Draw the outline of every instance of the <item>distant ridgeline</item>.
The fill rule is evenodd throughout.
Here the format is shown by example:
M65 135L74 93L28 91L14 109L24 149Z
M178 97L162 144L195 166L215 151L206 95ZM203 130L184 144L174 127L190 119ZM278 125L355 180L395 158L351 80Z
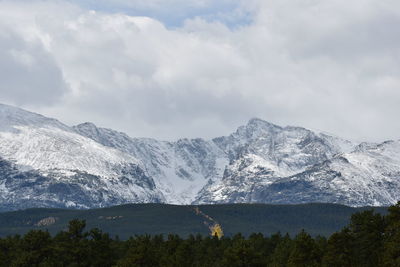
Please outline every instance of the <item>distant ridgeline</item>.
M375 212L371 209L358 212L352 215L348 225L328 238L320 236L313 237L303 229L293 236L278 233L268 236L256 232L246 237L238 233L230 237L222 236L222 229L215 219L196 207L185 207L187 212L171 214L177 220L183 220L179 227L189 223L187 215L191 214L212 230L215 235L190 235L184 238L173 234L165 235L137 235L125 241L111 237L97 228L85 232L86 220L72 219L65 229L52 236L49 232L41 230L31 230L22 237L18 235L0 239L0 266L147 266L151 267L178 266L203 266L228 267L243 266L247 267L266 266L284 266L303 267L307 266L360 267L400 266L400 203L389 208L386 216ZM48 217L34 224L37 228L54 225L62 220L63 212L59 210L60 217ZM92 217L100 213L104 214L99 220L114 221L123 220L125 215L107 215L105 210L88 211ZM220 219L232 212L238 216L241 210L220 206L218 212L226 213ZM166 217L154 217L152 222L157 221L160 225L169 221L163 221ZM166 213L175 207L160 206ZM130 207L116 207L120 213ZM331 221L336 218L324 213ZM299 209L304 217L308 215ZM309 216L314 217L311 208ZM143 218L142 224L146 222L147 218Z

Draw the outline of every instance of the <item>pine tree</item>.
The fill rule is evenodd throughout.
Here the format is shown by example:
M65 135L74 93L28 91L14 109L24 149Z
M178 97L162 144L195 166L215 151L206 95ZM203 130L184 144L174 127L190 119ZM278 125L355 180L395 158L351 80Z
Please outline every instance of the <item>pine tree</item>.
M278 267L287 266L289 257L291 252L293 248L293 242L288 234L285 235L285 236L278 240L278 242L271 257L271 266L274 267Z
M149 266L153 266L155 267L159 266L158 258L154 255L157 255L156 250L151 241L151 237L148 235L143 236L137 236L135 239L131 239L131 246L125 257L118 262L117 267Z
M293 248L290 254L288 261L288 267L305 267L320 266L320 260L318 256L319 255L317 246L314 239L308 234L303 230L294 238L293 243Z
M354 254L353 249L353 244L354 242L349 229L345 227L341 232L332 234L328 241L324 257L323 258L323 266L330 267L346 267L353 266L352 262L353 254Z
M221 266L232 267L247 267L253 266L255 267L260 266L265 266L262 261L261 254L260 252L254 250L253 246L250 246L249 241L242 238L235 238L231 247L225 250L221 264Z
M111 266L115 264L117 259L117 252L113 245L114 241L109 237L109 235L96 228L89 231L89 257L91 261L90 265L94 267L96 266L100 267L107 266Z
M55 257L59 265L64 266L90 266L89 249L89 243L87 239L88 233L84 232L87 223L83 220L78 220L76 219L69 222L68 230L59 232L54 238L54 248Z
M31 230L24 236L19 245L20 252L14 260L10 266L38 266L39 264L50 263L52 255L51 245L52 243L51 237L49 233L44 231L36 230Z
M355 266L372 267L380 266L382 262L383 246L383 236L385 228L385 223L383 217L379 214L375 214L373 210L368 210L363 212L352 214L351 221L349 227L351 236L353 237L353 257Z
M386 217L386 221L387 225L385 231L384 251L383 260L384 266L388 266L400 267L400 201L396 204L388 209L389 213Z

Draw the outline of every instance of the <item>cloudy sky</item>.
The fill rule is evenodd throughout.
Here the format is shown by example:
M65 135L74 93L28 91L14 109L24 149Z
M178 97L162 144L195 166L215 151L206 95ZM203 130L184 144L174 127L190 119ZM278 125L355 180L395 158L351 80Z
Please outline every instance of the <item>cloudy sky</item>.
M14 105L57 118L70 125L90 121L98 125L126 132L130 135L172 139L183 137L212 137L228 134L251 118L256 117L281 125L296 125L327 132L356 140L376 141L400 138L400 1L394 0L158 0L68 0L60 1L16 0L0 0L0 102Z

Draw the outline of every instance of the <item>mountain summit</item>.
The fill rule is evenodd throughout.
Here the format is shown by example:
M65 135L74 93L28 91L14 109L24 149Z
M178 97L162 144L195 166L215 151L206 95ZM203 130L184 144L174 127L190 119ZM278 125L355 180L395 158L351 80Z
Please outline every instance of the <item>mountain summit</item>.
M343 139L298 127L283 127L255 118L230 135L209 140L198 139L181 139L174 142L160 141L148 138L132 138L123 133L104 128L100 128L89 122L70 127L56 120L6 105L0 105L0 210L9 210L33 207L58 207L91 208L127 203L161 202L179 204L234 203L284 203L288 204L314 202L338 203L353 206L373 205L377 206L394 204L398 199L400 191L400 141L389 141L381 144L365 143L359 144Z

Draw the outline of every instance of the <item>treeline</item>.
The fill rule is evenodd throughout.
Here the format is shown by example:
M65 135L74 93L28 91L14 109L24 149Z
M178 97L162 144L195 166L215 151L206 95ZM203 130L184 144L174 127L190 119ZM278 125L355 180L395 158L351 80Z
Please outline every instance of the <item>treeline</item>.
M350 224L341 231L333 234L328 239L324 237L312 237L304 231L292 238L288 235L283 235L279 233L266 237L261 234L253 234L247 238L239 234L232 237L224 237L220 239L216 237L190 236L184 239L176 235L171 235L164 237L160 235L153 236L145 235L133 237L125 241L113 238L98 229L85 231L85 221L77 220L71 221L67 230L60 232L53 237L47 231L33 230L22 236L11 236L0 240L0 266L148 266L152 267L183 266L227 266L231 267L240 266L302 266L306 267L319 266L339 267L348 266L355 267L400 266L400 201L397 205L390 207L386 216L375 213L371 210L353 214Z

